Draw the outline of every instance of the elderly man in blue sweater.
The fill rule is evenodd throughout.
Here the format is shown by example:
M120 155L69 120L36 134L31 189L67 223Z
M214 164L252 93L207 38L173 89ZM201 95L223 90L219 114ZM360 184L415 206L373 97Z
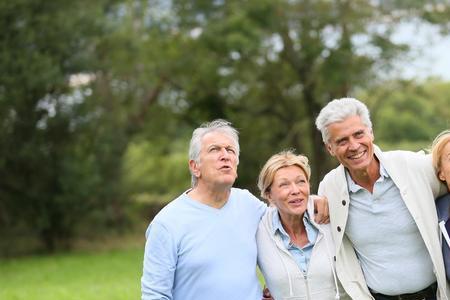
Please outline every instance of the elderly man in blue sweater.
M189 167L192 177L192 188L186 191L160 211L149 226L146 235L147 239L145 249L143 277L142 275L142 300L159 299L188 300L260 300L263 296L256 272L256 261L257 253L255 235L260 220L266 209L266 205L246 190L231 188L237 177L237 167L239 160L239 152L238 133L226 120L217 120L204 124L193 132L189 152Z

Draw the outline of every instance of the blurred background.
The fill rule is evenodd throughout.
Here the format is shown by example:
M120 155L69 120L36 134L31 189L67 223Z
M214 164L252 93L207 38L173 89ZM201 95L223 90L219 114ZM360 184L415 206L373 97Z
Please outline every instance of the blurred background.
M187 151L192 130L203 122L218 118L228 119L240 130L241 156L237 186L256 192L256 178L260 168L271 154L286 148L293 148L309 157L313 168L313 191L322 176L336 164L325 152L314 121L321 108L330 100L346 96L356 97L366 103L370 109L377 144L386 149L426 150L437 133L450 127L450 5L448 1L344 0L264 0L246 1L70 0L49 1L35 0L0 0L0 254L4 261L24 255L62 253L84 248L95 249L132 245L142 250L145 227L160 208L190 186Z

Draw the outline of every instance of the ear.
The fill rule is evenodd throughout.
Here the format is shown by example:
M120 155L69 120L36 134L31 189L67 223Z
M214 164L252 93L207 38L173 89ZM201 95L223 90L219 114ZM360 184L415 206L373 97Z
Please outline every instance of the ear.
M189 169L190 169L192 174L196 177L199 178L201 174L199 166L199 164L198 164L193 160L189 160Z
M443 172L441 171L439 171L438 174L439 179L444 182L446 182L446 179Z
M369 132L371 136L371 142L373 143L374 142L374 138L373 127L372 129L371 127Z
M329 143L325 143L327 144L325 145L327 150L330 154L330 155L335 156L335 154L330 144Z
M269 204L273 204L273 201L271 196L270 189L268 192L267 190L265 194L266 200L267 200Z

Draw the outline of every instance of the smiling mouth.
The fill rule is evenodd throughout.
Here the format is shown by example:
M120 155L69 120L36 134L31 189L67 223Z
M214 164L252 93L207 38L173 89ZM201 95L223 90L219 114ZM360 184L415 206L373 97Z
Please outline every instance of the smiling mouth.
M363 157L366 152L367 151L363 151L358 153L357 153L349 156L348 158L352 160L356 160L361 158L362 157Z
M299 205L303 203L305 201L302 199L295 199L287 202L290 204Z

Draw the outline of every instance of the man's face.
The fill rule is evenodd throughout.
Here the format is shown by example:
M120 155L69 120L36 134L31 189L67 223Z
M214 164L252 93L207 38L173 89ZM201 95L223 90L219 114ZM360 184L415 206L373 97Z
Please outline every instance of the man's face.
M190 161L190 166L193 173L198 179L199 184L201 182L211 185L230 187L233 185L237 177L237 167L238 161L237 150L235 145L230 137L220 132L210 132L203 137L199 159L199 163L195 163L194 161Z
M352 116L341 122L331 123L328 127L330 137L326 146L331 155L335 157L339 162L351 172L356 171L362 171L367 170L374 158L373 141L374 139L372 130L363 124L359 116Z

